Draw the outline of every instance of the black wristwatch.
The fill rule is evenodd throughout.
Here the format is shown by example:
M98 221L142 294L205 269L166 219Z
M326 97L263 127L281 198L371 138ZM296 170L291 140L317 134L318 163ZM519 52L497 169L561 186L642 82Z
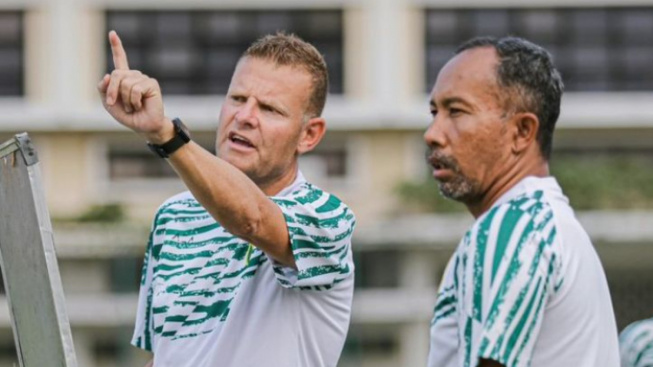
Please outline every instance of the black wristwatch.
M167 158L177 150L187 143L191 141L190 134L188 129L178 117L172 120L174 126L175 136L170 140L164 143L159 145L148 142L147 145L149 148L151 150L161 158Z

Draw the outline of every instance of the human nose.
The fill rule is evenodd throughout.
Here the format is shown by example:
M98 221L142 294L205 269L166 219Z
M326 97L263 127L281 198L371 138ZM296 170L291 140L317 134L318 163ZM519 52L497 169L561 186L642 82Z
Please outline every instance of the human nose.
M256 102L253 98L249 98L246 102L238 107L238 110L235 115L235 120L240 124L244 124L254 128L258 123L258 119L257 106Z
M443 123L440 121L438 121L438 117L436 114L433 118L430 124L424 133L423 137L426 144L430 147L444 147L446 144L446 136L443 130Z

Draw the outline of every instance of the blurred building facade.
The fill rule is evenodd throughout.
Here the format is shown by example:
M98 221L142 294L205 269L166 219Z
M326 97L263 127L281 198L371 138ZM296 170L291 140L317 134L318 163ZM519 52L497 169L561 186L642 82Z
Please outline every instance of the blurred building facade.
M439 69L461 42L476 35L519 35L541 44L553 53L568 88L554 143L553 167L569 184L571 201L580 209L578 214L593 239L608 274L619 327L653 314L653 193L641 183L653 178L653 64L653 0L552 1L476 0L220 0L3 0L0 4L0 142L21 131L29 131L39 151L49 207L55 222L55 238L80 367L139 366L148 356L129 346L143 255L150 222L160 202L185 188L165 163L151 155L140 138L120 127L103 111L94 86L112 66L105 33L115 28L123 39L132 66L161 80L168 116L181 116L199 143L212 150L220 103L239 55L257 36L280 30L292 31L315 44L324 53L330 68L331 93L325 113L330 132L317 150L301 159L306 177L350 204L359 219L354 245L357 267L357 286L351 330L340 366L424 366L426 359L429 326L438 282L445 265L472 217L448 202L423 203L439 195L428 177L421 135L430 121L427 96ZM0 366L11 366L16 361L6 301L0 305Z

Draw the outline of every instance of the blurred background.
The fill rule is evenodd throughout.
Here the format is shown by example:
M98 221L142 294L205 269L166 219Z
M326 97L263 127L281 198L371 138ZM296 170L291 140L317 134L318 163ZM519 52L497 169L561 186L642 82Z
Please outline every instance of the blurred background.
M649 0L487 0L181 0L0 0L0 142L23 130L29 132L38 148L76 349L80 367L143 366L147 356L129 345L133 325L142 260L151 219L160 203L184 188L167 164L150 153L141 139L114 123L101 107L95 88L102 75L113 68L105 33L112 28L121 34L131 66L159 79L165 98L167 116L180 116L192 130L194 139L212 151L218 112L237 58L253 39L279 29L296 33L317 46L329 63L331 90L325 114L330 132L316 151L302 158L301 166L307 178L339 196L357 212L358 226L354 243L357 287L351 328L340 366L424 366L428 350L429 328L438 282L447 261L472 218L460 205L441 199L427 169L422 134L430 121L427 96L439 70L458 44L476 35L519 35L542 45L553 53L567 87L554 144L552 167L596 246L607 272L619 329L632 321L653 316L653 3ZM0 366L13 366L16 360L5 294L0 288Z

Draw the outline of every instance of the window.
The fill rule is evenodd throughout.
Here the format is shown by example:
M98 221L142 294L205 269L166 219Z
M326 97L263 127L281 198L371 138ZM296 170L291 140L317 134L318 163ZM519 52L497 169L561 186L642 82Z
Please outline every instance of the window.
M115 293L135 293L139 290L141 278L141 271L143 264L143 257L114 257L109 260L110 281L111 287L111 291Z
M0 11L0 96L19 96L23 95L24 91L23 81L24 77L23 34L23 13L15 11Z
M347 151L343 148L323 148L319 146L316 150L300 157L300 166L303 171L307 173L310 172L310 177L320 178L344 178L347 174Z
M343 349L342 356L339 366L350 367L362 365L362 361L375 360L392 361L401 347L396 325L360 325L352 324L346 342ZM398 365L390 363L387 365Z
M399 285L399 277L400 257L399 250L390 250L359 251L355 254L356 270L356 275L355 277L356 285L359 289L372 288L397 288Z
M138 179L163 179L168 178L177 179L177 175L174 170L166 160L159 157L149 150L144 143L134 135L122 135L110 138L107 144L106 158L108 163L108 178L112 181L116 181ZM193 141L215 155L214 144L215 136L213 132L198 131L193 133Z
M174 178L176 174L170 165L164 160L154 155L153 153L146 150L140 151L135 151L110 149L109 154L109 176L111 180L115 180L139 178L163 178L167 177Z
M226 93L235 66L240 56L253 41L263 35L280 31L296 34L314 45L325 57L329 69L330 93L341 94L343 90L343 51L342 10L290 10L248 11L111 11L107 13L107 30L115 29L120 35L129 58L130 66L156 78L165 94L187 94L194 95ZM109 49L107 55L107 68L111 69L113 65L111 54Z
M653 90L653 70L650 66L653 58L653 7L638 8L612 8L508 9L481 9L449 10L433 9L426 12L427 81L426 90L430 91L439 71L461 43L475 36L499 36L513 35L525 38L542 46L551 52L562 75L567 91L630 91Z
M326 180L332 183L348 179L351 174L350 166L352 157L351 140L347 133L333 131L328 133L315 149L299 157L299 164L300 168L306 177L313 181L318 182L322 185L327 184Z

